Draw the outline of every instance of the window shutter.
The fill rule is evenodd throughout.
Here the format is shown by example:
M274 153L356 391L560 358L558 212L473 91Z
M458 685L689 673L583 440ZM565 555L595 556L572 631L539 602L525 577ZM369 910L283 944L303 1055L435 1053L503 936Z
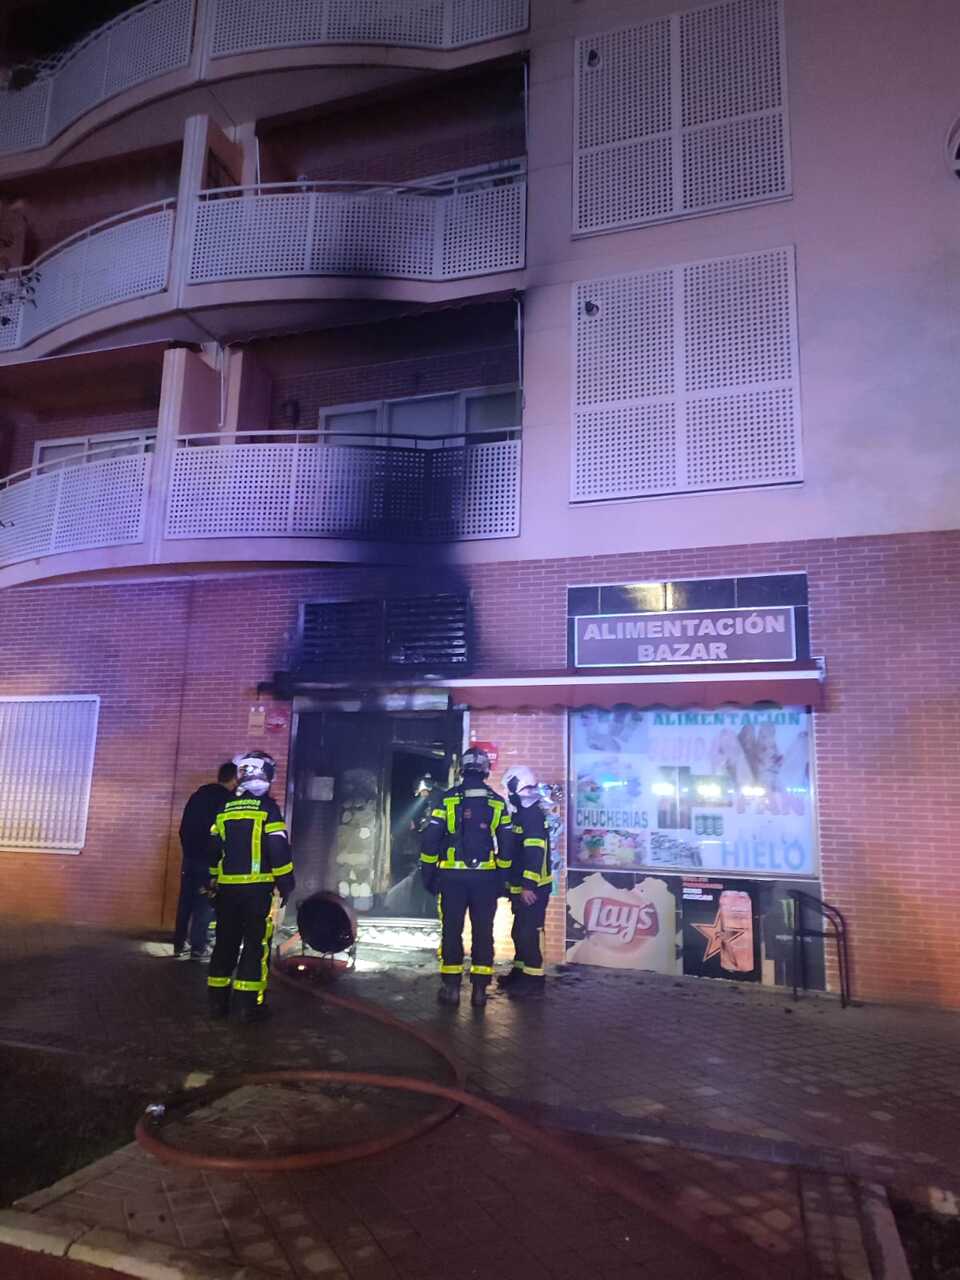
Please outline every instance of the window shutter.
M319 675L372 673L386 675L394 668L435 670L462 669L468 662L469 601L466 596L440 594L390 597L384 600L354 600L338 602L305 602L302 611L302 631L298 671L309 669Z
M791 188L782 0L725 0L715 4L578 41L575 54L574 233L590 234L789 196Z
M96 695L24 698L0 697L0 850L40 850L79 851L84 844L100 702Z
M788 247L581 283L574 290L575 371L574 375L572 501L578 501L794 482L802 479L794 250Z

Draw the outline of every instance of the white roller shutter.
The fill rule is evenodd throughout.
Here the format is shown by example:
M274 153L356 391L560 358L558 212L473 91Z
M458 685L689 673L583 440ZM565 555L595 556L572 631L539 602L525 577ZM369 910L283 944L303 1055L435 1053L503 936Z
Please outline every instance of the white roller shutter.
M78 852L84 845L100 700L95 694L57 697L0 697L0 850Z

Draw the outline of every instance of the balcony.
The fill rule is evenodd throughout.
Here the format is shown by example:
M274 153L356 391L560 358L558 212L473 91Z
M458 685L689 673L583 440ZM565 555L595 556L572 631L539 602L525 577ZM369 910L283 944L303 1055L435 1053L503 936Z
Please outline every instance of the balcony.
M519 533L520 437L464 444L463 437L395 438L395 444L336 444L332 433L299 432L293 442L288 431L258 433L255 443L221 443L222 436L203 434L178 437L164 485L149 486L160 460L143 446L103 461L64 458L44 474L32 468L0 482L0 567L65 553L143 543L152 515L160 516L160 544L132 562L178 562L177 541L188 539L348 539L427 544L515 536ZM304 560L316 554L305 547Z
M188 65L192 54L194 28L194 0L150 0L106 24L58 58L38 67L36 79L25 88L0 94L0 156L44 146L87 113L121 92Z
M53 555L143 542L151 457L143 446L136 453L94 461L66 458L54 469L41 474L30 468L0 481L0 567Z
M167 199L105 220L64 241L26 267L0 278L0 352L23 348L38 337L100 308L162 292L167 287L176 202Z
M528 24L529 0L310 0L277 0L262 4L244 0L149 0L108 23L59 56L30 69L36 77L22 88L0 92L0 156L11 156L45 147L102 105L138 87L136 106L170 92L171 87L185 90L233 76L228 60L278 50L344 45L362 45L450 52L524 32ZM105 116L119 115L132 104L127 101ZM157 90L142 90L155 81Z
M200 192L188 281L193 284L294 276L369 276L427 281L443 281L519 269L525 264L526 173L521 161L481 171L391 188L357 183L281 183L255 187Z

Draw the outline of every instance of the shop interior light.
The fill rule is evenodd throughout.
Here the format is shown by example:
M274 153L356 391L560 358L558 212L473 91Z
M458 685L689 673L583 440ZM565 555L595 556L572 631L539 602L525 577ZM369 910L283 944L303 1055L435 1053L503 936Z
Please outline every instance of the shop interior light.
M703 783L696 786L697 793L701 798L709 800L718 800L722 798L723 792L721 786L716 783Z
M741 786L741 794L747 797L761 797L766 795L766 790L763 786L748 785Z
M676 790L673 784L666 782L654 782L651 787L651 791L654 795L671 797L676 794Z

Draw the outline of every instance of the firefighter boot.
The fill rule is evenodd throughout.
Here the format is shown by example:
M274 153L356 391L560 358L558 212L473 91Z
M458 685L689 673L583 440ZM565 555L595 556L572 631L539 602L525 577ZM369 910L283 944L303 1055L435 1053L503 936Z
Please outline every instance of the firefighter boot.
M208 1015L211 1020L222 1020L227 1018L229 1014L230 988L209 988L208 993Z
M454 1006L459 1005L461 980L459 975L443 975L437 997L439 1003Z
M522 976L522 970L519 965L515 965L506 972L498 976L497 981L497 986L499 991L509 990L516 982L518 978Z
M531 976L523 972L516 982L512 983L508 989L508 994L511 999L533 1000L544 997L545 981L544 976Z
M482 1007L486 1005L487 1001L487 988L489 979L485 977L472 979L471 1003L471 1007Z

